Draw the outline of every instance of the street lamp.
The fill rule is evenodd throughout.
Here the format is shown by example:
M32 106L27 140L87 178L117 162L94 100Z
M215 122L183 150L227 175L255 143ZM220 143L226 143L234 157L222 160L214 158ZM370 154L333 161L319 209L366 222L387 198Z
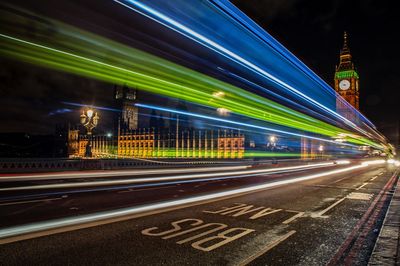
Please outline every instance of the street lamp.
M318 150L320 153L321 159L323 157L324 147L323 145L319 145Z
M86 111L84 110L81 115L80 117L80 121L82 125L86 128L87 132L87 135L92 135L92 130L97 126L99 119L97 112L95 112L91 109L87 109Z
M272 163L275 164L278 162L275 159L274 153L274 149L275 149L278 138L274 135L270 135L272 136L269 136L268 141L269 139L267 146L268 147L270 147L273 157L272 158Z
M87 135L89 136L87 145L86 146L85 157L92 157L91 145L91 141L92 131L97 125L99 120L99 118L98 114L91 109L90 108L88 109L83 111L80 117L80 121L82 125L86 128Z

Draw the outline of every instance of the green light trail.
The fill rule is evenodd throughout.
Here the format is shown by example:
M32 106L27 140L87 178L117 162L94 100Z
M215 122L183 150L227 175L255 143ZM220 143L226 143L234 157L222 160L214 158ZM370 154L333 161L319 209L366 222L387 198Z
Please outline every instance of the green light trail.
M57 22L52 22L58 27L57 32L50 38L45 38L41 36L37 39L31 40L27 37L19 38L4 34L0 34L1 41L0 46L0 53L5 56L45 67L63 71L115 84L125 85L149 92L215 108L225 108L234 113L267 122L330 137L336 137L345 134L348 142L359 145L367 145L383 150L383 146L371 140L316 119L296 111L255 94L208 76L173 63L163 59L99 36L94 35ZM223 92L223 96L215 97L216 92Z

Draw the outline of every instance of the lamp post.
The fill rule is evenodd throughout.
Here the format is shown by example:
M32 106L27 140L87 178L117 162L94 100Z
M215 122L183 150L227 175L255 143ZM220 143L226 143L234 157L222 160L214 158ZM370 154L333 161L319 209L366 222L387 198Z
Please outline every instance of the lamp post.
M269 141L267 145L271 149L272 153L273 153L276 146L276 145L278 138L276 136L272 135L268 138ZM275 158L275 157L274 155L272 159L274 161L271 163L275 164L276 163Z
M323 145L319 145L318 150L320 153L321 159L323 157L324 147Z
M83 111L80 117L80 121L82 125L86 128L86 133L88 136L88 143L86 147L85 156L86 157L91 157L92 155L91 146L91 142L92 130L97 126L99 119L97 112L94 112L93 109L89 108L89 109Z
M82 125L86 128L87 132L87 135L92 135L92 130L97 126L99 119L97 112L95 112L91 109L87 109L86 111L84 110L81 115L80 117L80 121Z

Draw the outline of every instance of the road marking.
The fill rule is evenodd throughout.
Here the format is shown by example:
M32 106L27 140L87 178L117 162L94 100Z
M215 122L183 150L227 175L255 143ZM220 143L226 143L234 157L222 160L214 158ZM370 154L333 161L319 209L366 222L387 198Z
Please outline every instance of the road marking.
M373 194L363 193L362 193L353 192L349 194L346 198L350 199L363 200L370 200L372 198Z
M376 180L375 179L379 176L375 176L371 178L370 181Z
M325 209L321 211L316 214L314 214L310 215L314 218L319 217L319 218L323 217L323 213L324 214L334 207L339 204L347 198L345 197L337 201Z
M297 231L294 230L290 231L286 234L277 238L276 240L271 243L270 243L259 251L246 259L236 265L243 266L247 265L259 257L263 255L276 246L287 239L292 235L296 233L296 232Z
M168 230L159 232L157 227L153 227L141 230L141 234L149 236L161 236L163 240L179 236L212 226L212 227L216 226L218 227L212 229L190 237L176 242L178 244L182 244L193 240L197 240L190 245L196 249L207 252L215 249L229 243L255 231L254 229L242 228L226 228L229 227L225 224L217 223L209 223L205 224L201 219L188 218L177 221L171 222L172 228ZM194 227L181 231L184 227L188 227L182 225L187 224L192 227ZM231 233L233 232L239 232L233 235ZM210 235L211 233L217 233L212 235ZM208 237L203 238L204 236ZM203 239L198 240L200 238ZM204 244L206 243L210 245ZM214 241L219 240L221 241Z
M355 189L356 190L358 190L362 188L368 184L370 183L366 182L364 183L362 183L364 184L360 186Z
M298 218L304 215L305 213L306 212L302 212L287 210L284 211L289 212L293 212L297 213L297 214L286 220L281 223L283 224L288 224Z
M250 220L254 220L274 213L282 211L282 209L273 209L268 207L264 207L264 206L254 208L254 205L250 205L244 204L236 203L235 202L236 206L230 207L224 207L223 206L221 210L213 211L203 210L204 213L218 214L223 215L227 215L233 217L238 217L246 214L253 213L249 218Z
M16 202L4 203L0 203L0 206L14 205L21 204L31 203L38 202L52 201L57 200L63 199L61 196L60 198L44 199L36 200L22 201Z

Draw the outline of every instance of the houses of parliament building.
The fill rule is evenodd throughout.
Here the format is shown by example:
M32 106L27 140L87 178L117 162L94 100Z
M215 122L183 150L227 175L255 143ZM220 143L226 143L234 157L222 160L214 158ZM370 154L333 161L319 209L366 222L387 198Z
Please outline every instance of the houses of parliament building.
M68 153L69 157L126 158L166 158L229 159L244 158L244 136L240 131L228 130L208 130L204 129L200 130L179 125L179 117L175 118L175 124L166 129L163 127L154 127L144 128L140 127L139 112L136 102L136 90L125 86L116 86L114 89L114 97L121 111L116 119L118 123L115 135L102 135L80 134L81 131L77 128L68 130Z

